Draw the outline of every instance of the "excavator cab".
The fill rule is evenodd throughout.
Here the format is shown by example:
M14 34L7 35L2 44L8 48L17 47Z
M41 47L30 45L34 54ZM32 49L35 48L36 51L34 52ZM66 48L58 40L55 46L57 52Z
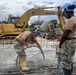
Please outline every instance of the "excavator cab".
M16 22L19 18L20 17L11 17L11 19L10 23L11 23L15 24Z
M15 25L17 20L21 17L17 17L10 15L8 15L8 19L9 20L0 22L0 36L8 36L17 35L21 33L22 32L22 28L20 26L16 27L16 25Z

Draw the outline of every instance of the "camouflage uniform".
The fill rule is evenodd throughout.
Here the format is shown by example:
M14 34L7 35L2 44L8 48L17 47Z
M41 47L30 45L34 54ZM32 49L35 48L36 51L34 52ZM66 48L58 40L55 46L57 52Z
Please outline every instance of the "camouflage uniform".
M74 62L74 57L76 46L76 39L71 39L73 40L67 40L62 44L61 51L61 55L63 66L67 69L71 69L72 68L73 60Z
M16 52L20 57L21 58L25 60L26 59L26 54L24 50L24 45L22 43L18 42L16 39L14 40L14 48ZM21 52L22 52L22 53ZM20 54L21 53L21 54Z

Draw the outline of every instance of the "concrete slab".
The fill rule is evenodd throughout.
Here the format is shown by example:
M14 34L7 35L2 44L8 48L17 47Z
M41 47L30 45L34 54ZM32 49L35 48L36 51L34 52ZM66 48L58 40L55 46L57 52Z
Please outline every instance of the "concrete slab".
M43 73L35 73L35 74L33 74L33 75L52 75L52 74L50 74L50 71L51 71L51 66L52 68L57 67L57 58L56 58L56 54L55 53L56 53L56 47L58 45L58 42L55 40L55 41L51 41L52 40L48 41L49 40L41 39L41 38L37 38L38 39L42 47L42 49L43 49L45 56L45 59L43 59L42 55L39 49L37 47L28 48L26 49L26 55L27 55L26 61L27 60L27 65L28 65L28 67L33 68L40 70L40 71L43 71ZM16 67L16 58L17 58L17 55L14 49L14 50L12 45L10 46L10 44L7 46L6 44L5 47L3 48L2 47L0 48L0 75L8 75L9 74L9 75L12 75L12 74L9 73L7 74L7 70L9 70L9 71L11 70L12 73L13 73L13 71L16 71L16 75L19 75L20 74L21 75L21 73L20 72L19 73L17 67ZM75 53L75 57L74 58L75 59L74 62L76 64L76 53ZM17 71L19 74L17 74ZM1 47L2 45L0 45ZM14 73L13 75L15 75ZM50 68L50 71L49 71ZM29 74L32 75L32 74ZM4 73L4 72L6 72ZM49 71L49 72L48 71ZM2 73L3 73L3 74Z

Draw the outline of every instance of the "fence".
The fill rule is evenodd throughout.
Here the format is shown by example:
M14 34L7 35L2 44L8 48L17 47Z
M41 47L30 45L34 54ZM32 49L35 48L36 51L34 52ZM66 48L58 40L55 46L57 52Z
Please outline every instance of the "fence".
M13 40L14 36L9 36L11 37L5 37L7 38L3 37L1 38L0 41L0 48L13 48ZM37 39L41 45L41 46L45 45L46 47L51 46L55 47L53 46L58 45L58 41L56 39L50 40L49 40L45 38L38 37Z

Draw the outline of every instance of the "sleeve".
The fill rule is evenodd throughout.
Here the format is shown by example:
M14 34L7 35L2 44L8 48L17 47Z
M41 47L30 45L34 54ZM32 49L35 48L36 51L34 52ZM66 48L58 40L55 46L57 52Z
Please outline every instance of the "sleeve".
M68 20L65 25L65 31L66 29L69 30L73 30L74 26L74 22L70 20Z

